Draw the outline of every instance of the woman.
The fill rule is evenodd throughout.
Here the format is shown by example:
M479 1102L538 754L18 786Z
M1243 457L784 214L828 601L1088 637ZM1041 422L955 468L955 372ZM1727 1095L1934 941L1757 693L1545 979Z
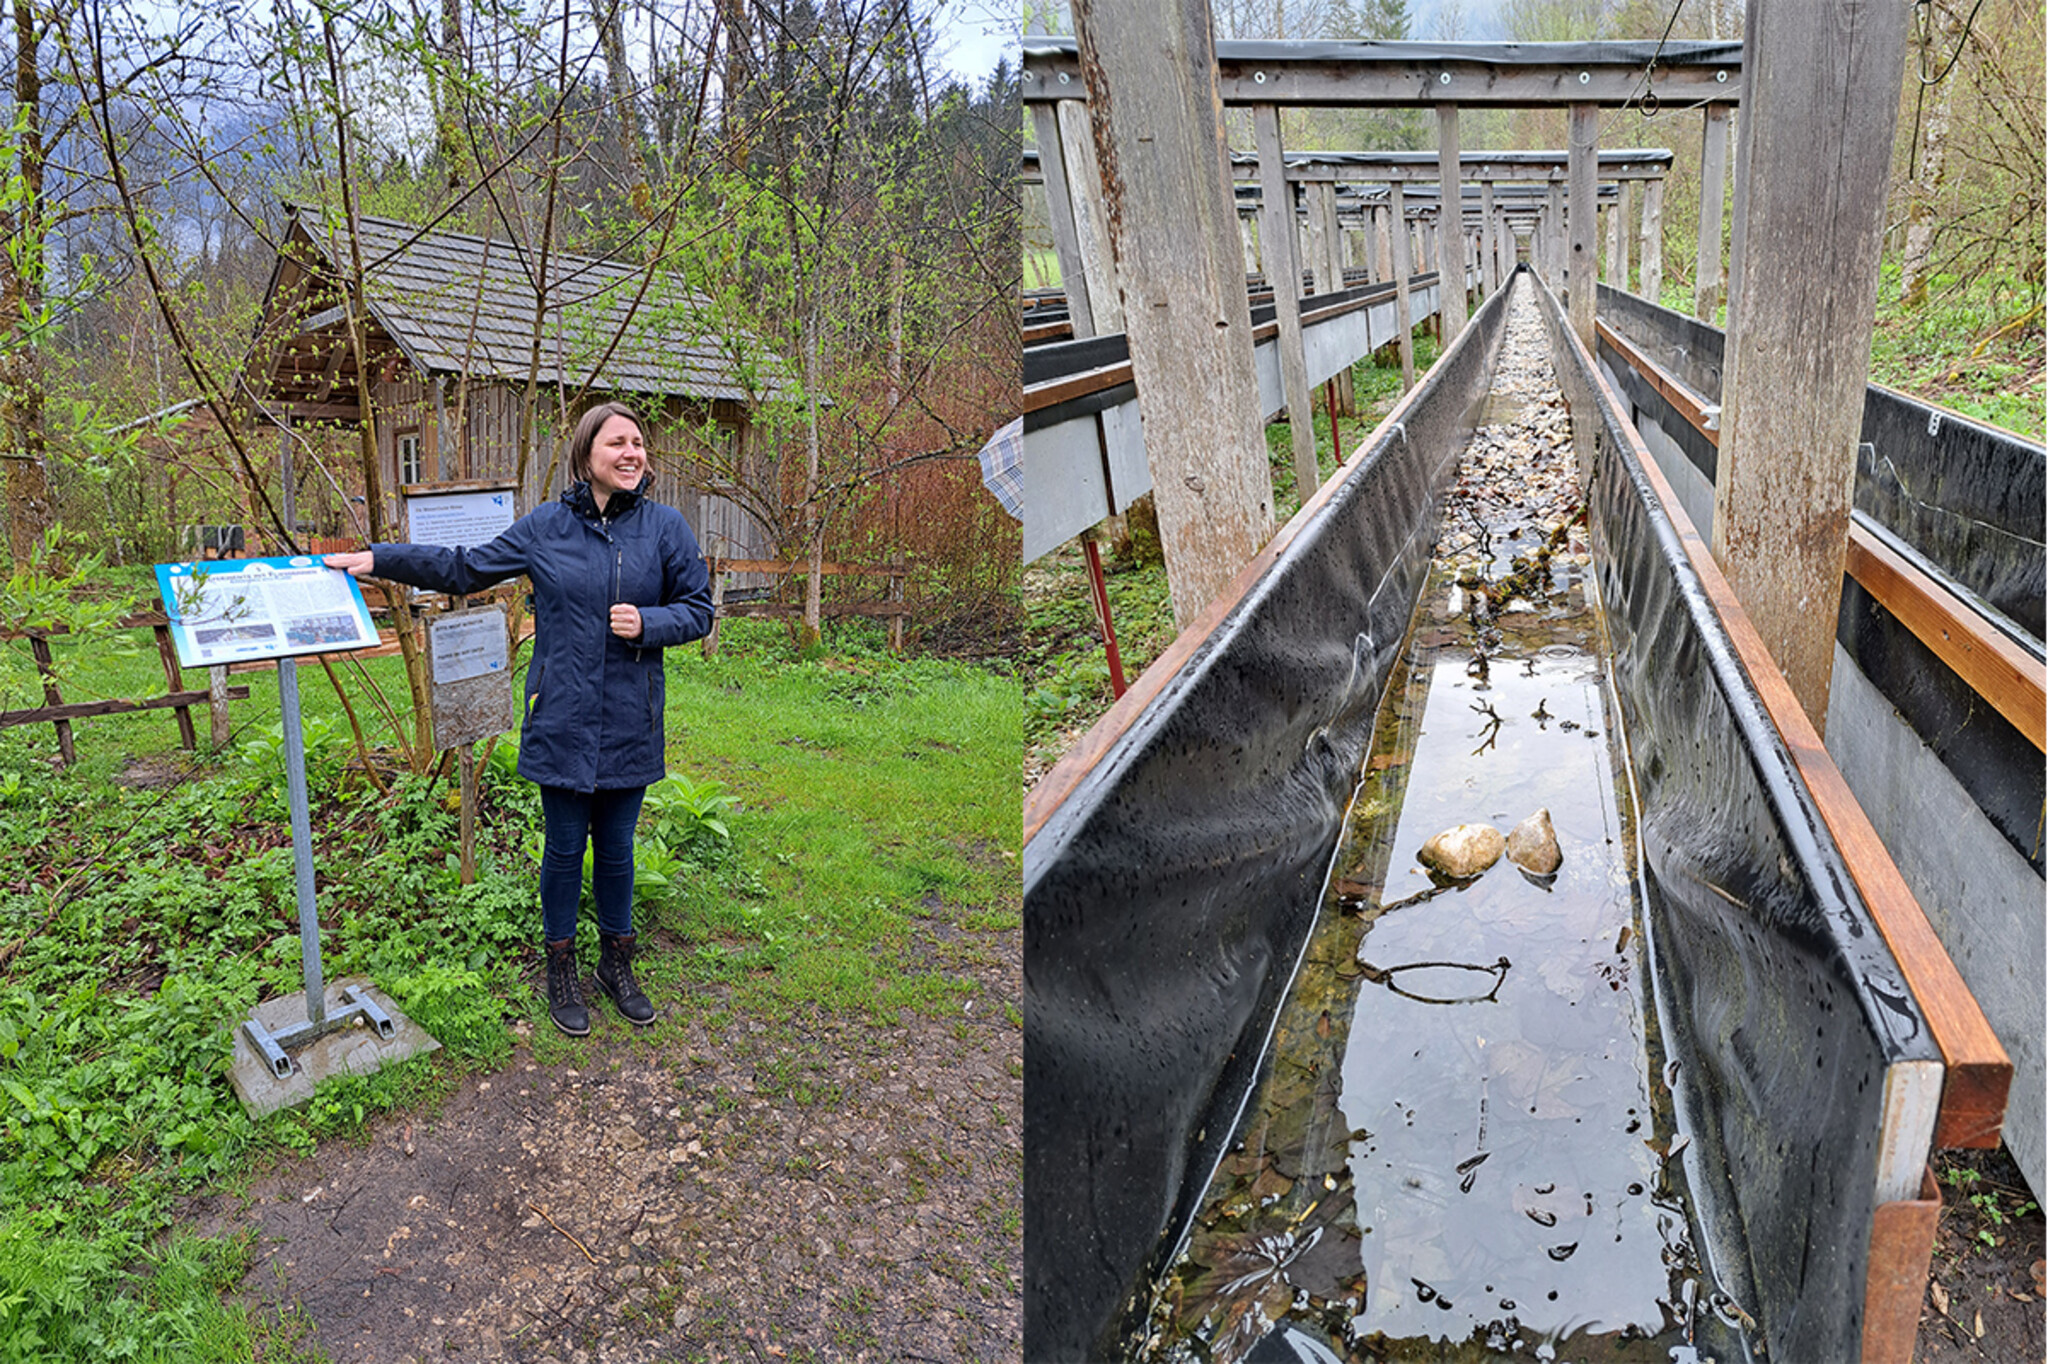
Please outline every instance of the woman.
M484 545L457 549L405 544L375 544L368 550L326 556L327 566L461 596L524 573L532 582L536 634L525 684L519 771L541 789L546 831L540 883L550 1018L566 1035L583 1036L590 1026L573 948L586 843L593 849L592 884L602 945L595 981L629 1022L649 1025L655 1012L633 975L633 834L646 787L665 776L662 649L704 637L713 622L707 571L692 532L680 513L646 497L647 456L639 420L630 408L614 401L584 413L567 448L573 486Z

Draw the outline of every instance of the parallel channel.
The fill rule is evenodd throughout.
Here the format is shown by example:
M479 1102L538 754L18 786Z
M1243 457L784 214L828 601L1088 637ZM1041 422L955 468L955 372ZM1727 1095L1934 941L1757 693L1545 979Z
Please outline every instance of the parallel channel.
M1519 284L1487 413L1463 457L1401 665L1387 688L1314 931L1278 1021L1262 1077L1183 1247L1129 1325L1133 1356L1146 1360L1601 1359L1683 1364L1749 1359L1756 1350L1742 1266L1707 1264L1687 1181L1722 1177L1701 1168L1674 1103L1651 978L1625 746L1618 733L1566 419L1533 298ZM1536 875L1505 859L1463 881L1424 868L1416 852L1433 834L1466 823L1505 831L1546 810L1564 860L1553 874Z

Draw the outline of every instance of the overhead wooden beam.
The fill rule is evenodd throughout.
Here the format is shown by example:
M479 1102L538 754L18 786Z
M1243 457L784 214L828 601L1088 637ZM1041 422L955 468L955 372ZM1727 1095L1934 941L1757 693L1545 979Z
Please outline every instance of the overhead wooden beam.
M1205 0L1136 7L1109 0L1075 0L1073 9L1082 63L1095 94L1090 110L1111 237L1126 297L1126 326L1176 623L1186 626L1272 536L1274 516L1247 300L1216 89L1209 9Z
M1897 99L1891 97L1903 59L1908 10L1883 4L1844 11L1787 0L1751 0L1747 31L1748 101L1739 131L1738 163L1747 178L1729 307L1712 543L1715 555L1816 730L1824 733L1856 461L1866 389Z
M1655 57L1657 77L1648 88L1666 105L1738 96L1742 49L1735 43L1656 43L1545 44L1235 41L1216 44L1218 95L1229 106L1262 104L1339 108L1420 106L1443 102L1496 107L1559 107L1582 103L1614 108L1644 97L1644 73ZM1084 99L1090 96L1074 40L1031 36L1023 44L1023 96L1026 101Z

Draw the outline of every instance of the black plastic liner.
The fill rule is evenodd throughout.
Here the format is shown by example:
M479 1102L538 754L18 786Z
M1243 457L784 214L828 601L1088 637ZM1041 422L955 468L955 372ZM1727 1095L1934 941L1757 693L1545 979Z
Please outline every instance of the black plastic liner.
M1686 553L1583 353L1565 343L1570 324L1547 290L1543 305L1588 490L1594 552L1636 785L1653 958L1669 1053L1678 1058L1682 1120L1726 1186L1696 1185L1717 1267L1747 1278L1773 1359L1852 1359L1859 1356L1886 1066L1906 1061L1939 1062L1939 1052L1782 741L1750 683Z
M1063 1361L1112 1353L1121 1312L1134 1290L1170 1256L1251 1090L1272 1019L1299 960L1385 681L1399 652L1427 569L1447 479L1472 429L1489 386L1504 316L1504 293L1487 302L1406 407L1402 424L1382 429L1318 513L1025 846L1025 1358Z
M2048 449L1872 384L1867 388L1853 504L2034 639L2035 654L2048 627L2048 547ZM1710 401L1720 400L1724 335L1719 330L1603 284L1599 292L1599 312L1656 361ZM1681 421L1663 423L1694 463L1711 479L1714 469L1711 445ZM1661 410L1662 405L1631 396L1645 410Z

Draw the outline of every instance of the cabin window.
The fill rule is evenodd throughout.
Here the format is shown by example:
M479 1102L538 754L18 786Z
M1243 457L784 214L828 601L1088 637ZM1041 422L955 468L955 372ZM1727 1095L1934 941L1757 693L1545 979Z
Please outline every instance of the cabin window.
M398 481L401 486L424 482L420 434L418 429L396 433L396 442Z

